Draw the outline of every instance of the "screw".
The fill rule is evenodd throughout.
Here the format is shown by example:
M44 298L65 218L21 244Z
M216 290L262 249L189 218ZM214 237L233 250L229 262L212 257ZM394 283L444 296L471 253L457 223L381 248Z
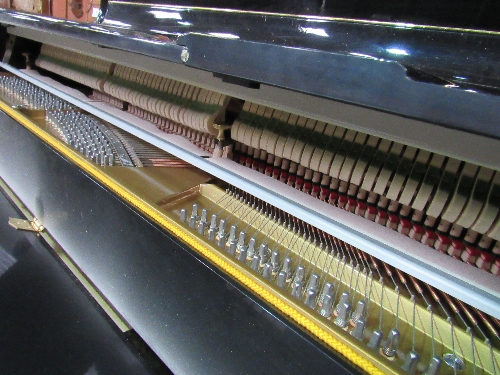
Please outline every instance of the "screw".
M181 53L181 59L185 64L189 59L189 53L187 48L184 48Z

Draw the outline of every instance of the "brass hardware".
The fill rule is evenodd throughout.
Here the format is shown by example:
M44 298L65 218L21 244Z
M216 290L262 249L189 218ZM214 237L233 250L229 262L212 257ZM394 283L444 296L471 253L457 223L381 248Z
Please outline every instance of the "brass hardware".
M229 125L217 124L213 124L213 125L218 131L218 133L216 137L217 140L222 141L226 140L226 138L224 134L224 131L229 129L232 127Z
M230 145L231 143L231 139L226 138L225 134L224 133L225 131L230 129L232 125L220 124L214 123L213 126L218 132L217 136L216 137L217 141L218 141L213 153L214 157L222 157L224 153L224 147Z
M38 233L42 232L45 228L37 218L33 218L33 221L15 218L9 218L8 224L12 227L18 230L30 231Z

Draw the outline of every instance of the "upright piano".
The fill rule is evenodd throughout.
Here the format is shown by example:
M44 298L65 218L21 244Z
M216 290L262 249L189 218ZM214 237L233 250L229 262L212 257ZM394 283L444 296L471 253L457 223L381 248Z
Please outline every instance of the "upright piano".
M69 1L6 3L1 11L0 136L0 184L29 220L10 220L12 226L37 232L84 285L121 331L134 333L174 374L500 374L500 6L494 1L431 2L305 1L274 2L180 0L176 2ZM94 372L107 374L104 364L95 363Z

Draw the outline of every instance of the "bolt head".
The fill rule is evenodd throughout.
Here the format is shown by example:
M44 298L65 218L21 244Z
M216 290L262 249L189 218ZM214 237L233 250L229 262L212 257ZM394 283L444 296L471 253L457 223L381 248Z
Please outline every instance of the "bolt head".
M189 59L189 53L187 48L184 48L181 53L181 59L185 64Z

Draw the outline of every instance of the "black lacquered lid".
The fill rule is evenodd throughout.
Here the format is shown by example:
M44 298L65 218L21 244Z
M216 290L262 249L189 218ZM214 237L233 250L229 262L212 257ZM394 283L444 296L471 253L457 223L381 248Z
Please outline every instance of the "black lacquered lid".
M170 3L181 6L240 10L244 11L273 13L308 16L317 16L374 21L418 24L422 25L494 31L500 31L500 0L462 0L458 1L450 0L403 0L399 1L385 0L293 0L281 1L251 0L177 0ZM147 3L158 4L166 4L166 0L152 0ZM129 1L139 3L141 1Z

